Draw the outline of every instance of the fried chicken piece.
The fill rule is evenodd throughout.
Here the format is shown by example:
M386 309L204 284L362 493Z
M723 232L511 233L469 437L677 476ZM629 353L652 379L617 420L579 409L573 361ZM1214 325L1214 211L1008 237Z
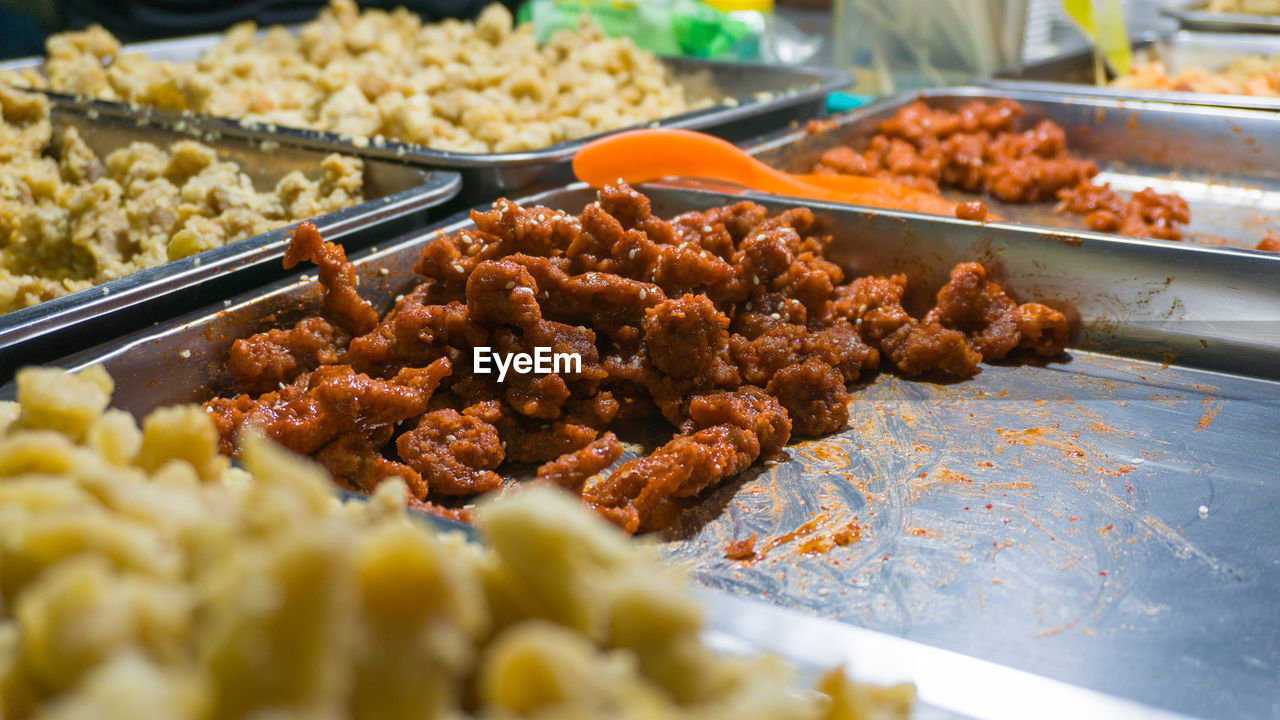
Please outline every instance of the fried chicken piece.
M668 498L675 496L688 497L747 468L759 454L759 441L753 433L731 425L717 425L689 434L678 435L648 456L635 459L622 464L604 481L588 486L583 494L584 500L599 513L629 532L635 533Z
M286 447L301 454L310 455L340 436L355 433L370 436L382 429L424 412L436 387L451 371L448 361L442 358L424 369L405 368L390 380L375 379L356 371L348 365L322 366L278 390L264 394L255 400L246 395L231 399L218 398L204 403L206 410L213 417L221 435L221 449L229 455L235 452L234 438L243 425L253 425Z
M493 471L501 464L505 456L497 430L493 425L450 409L426 413L415 429L401 435L395 443L401 460L420 474L429 491L445 495L469 495L495 490L502 486L501 477Z
M443 355L454 365L465 368L471 360L471 347L490 345L489 332L472 321L464 303L456 301L443 304L428 304L427 298L431 291L431 284L424 284L398 300L392 309L370 333L351 339L345 360L361 371L380 376L393 373L403 367L427 365Z
M353 266L347 260L343 246L324 241L313 223L303 222L296 229L284 256L283 267L289 270L302 261L310 261L316 264L322 289L324 314L329 320L352 336L361 335L368 332L378 324L377 311L356 292L358 278Z
M1134 194L1126 206L1126 213L1119 233L1129 236L1173 240L1181 240L1181 229L1178 225L1190 222L1190 211L1185 199L1175 194L1161 194L1148 187Z
M313 316L304 319L288 330L273 329L234 341L229 351L228 368L241 391L250 394L261 394L291 382L299 376L320 366L338 363L340 350L347 343L347 337L323 317Z
M776 454L790 440L793 421L775 396L756 386L746 385L731 391L721 391L695 396L689 402L689 422L684 427L685 431L725 424L733 425L748 430L758 438L761 453L767 457Z
M382 481L396 477L404 480L412 496L419 499L426 498L429 489L420 474L407 465L388 459L375 448L369 437L359 433L351 433L338 437L315 453L314 458L325 467L333 478L354 490L370 494Z
M531 327L542 320L541 310L537 301L538 285L528 270L519 264L504 260L482 262L476 266L469 276L466 285L466 295L467 309L473 322L492 325L510 325L523 328Z
M1021 335L1019 346L1031 350L1041 356L1051 357L1060 354L1065 349L1069 334L1069 325L1064 314L1052 308L1038 303L1026 303L1018 306L1018 329Z
M903 373L909 376L919 375L935 369L959 377L969 377L977 373L981 355L972 348L961 333L934 324L922 323L909 315L900 303L906 284L906 275L896 275L891 277L866 276L837 289L837 298L833 305L834 311L854 321L862 338Z
M842 375L829 365L816 359L809 359L803 363L790 366L781 370L773 376L766 389L769 394L777 398L791 419L793 430L798 435L815 437L833 432L843 427L848 422L848 406L853 397L847 392Z
M543 463L554 460L564 454L581 449L595 440L599 434L595 428L575 420L563 419L550 422L519 421L505 417L498 425L499 431L506 449L506 456L509 461L520 463Z
M609 432L584 447L564 454L553 460L543 464L536 470L536 477L538 481L554 483L579 495L584 483L593 476L611 465L622 455L623 447L614 433Z
M702 377L711 371L718 355L726 348L729 319L717 310L711 300L704 296L686 294L679 298L667 300L646 310L644 322L644 346L650 360L656 368L672 378L687 379Z
M1020 343L1017 303L1009 297L998 284L988 281L985 268L980 263L970 262L955 266L951 271L949 282L938 291L936 305L926 317L925 323L938 325L963 332L978 351L986 358L1003 358Z

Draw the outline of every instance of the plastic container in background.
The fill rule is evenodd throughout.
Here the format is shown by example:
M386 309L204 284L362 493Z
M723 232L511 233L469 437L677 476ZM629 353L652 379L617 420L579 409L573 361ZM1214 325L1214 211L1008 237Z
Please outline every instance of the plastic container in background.
M921 88L960 85L976 77L989 76L998 70L1020 65L1029 0L834 0L834 67L851 69L857 76L859 92L882 94Z
M576 29L584 16L591 19L610 37L629 36L639 47L662 55L761 62L788 65L801 64L816 54L822 39L808 36L773 12L774 0L532 0L521 7L518 20L535 24L539 41L546 41L559 29Z

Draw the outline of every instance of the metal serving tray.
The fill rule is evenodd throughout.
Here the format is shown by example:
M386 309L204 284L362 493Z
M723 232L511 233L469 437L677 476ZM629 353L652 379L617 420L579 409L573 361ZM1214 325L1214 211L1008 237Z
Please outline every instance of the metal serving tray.
M92 345L258 285L282 274L277 263L283 255L287 233L295 224L235 242L27 308L0 315L0 375L8 379L16 365L43 362ZM390 232L402 232L425 222L425 210L448 200L458 193L462 181L456 172L422 169L375 159L366 159L364 170L366 202L312 219L322 232L359 246L360 237L386 222ZM135 141L148 141L166 147L174 141L193 138L187 133L150 124L93 105L54 101L51 115L56 135L61 128L74 126L99 157ZM246 133L226 132L219 138L197 134L196 138L217 149L220 158L234 160L261 187L272 186L282 177L297 169L314 176L326 151L267 145Z
M1165 709L1205 717L1270 715L1279 706L1280 627L1273 608L1280 584L1276 429L1280 421L1280 258L1235 249L1207 248L806 202L833 237L830 256L853 273L909 273L908 304L925 302L955 263L978 258L1015 297L1050 303L1070 315L1078 331L1068 359L1034 365L986 364L977 379L951 384L905 380L884 372L855 391L852 428L821 440L794 443L782 463L755 469L696 500L664 536L664 555L716 590L787 606ZM289 323L319 307L313 268L306 277L286 281L60 361L65 368L103 362L116 380L116 404L135 413L232 390L224 360L233 339ZM409 269L436 229L391 240L354 256L362 293L382 307L417 284ZM663 217L736 201L736 196L652 186L645 190ZM577 212L595 196L588 188L573 186L523 201ZM751 564L724 559L724 545L754 533L766 558ZM857 518L862 539L842 548L823 538ZM991 713L991 717L1051 717L1059 708L1047 705L1039 713ZM991 692L958 676L954 694ZM774 211L803 203L776 198L760 201ZM457 217L437 229L446 233L471 225ZM823 641L807 635L809 649Z
M1242 95L1159 90L1139 90L1096 85L1093 54L1088 50L1063 55L1017 69L999 72L989 79L978 81L983 85L1012 90L1091 95L1122 100L1135 100L1271 110L1280 110L1280 98ZM1193 66L1218 70L1241 56L1253 54L1280 55L1280 35L1194 32L1181 31L1165 37L1139 39L1134 42L1134 64L1160 60L1172 74Z
M972 100L992 101L1006 97L1020 102L1027 111L1022 120L1028 127L1044 117L1062 125L1073 153L1096 161L1102 171L1096 179L1124 192L1151 187L1160 192L1177 192L1189 202L1192 222L1184 228L1184 243L1157 241L1168 246L1196 243L1255 247L1269 229L1280 230L1280 168L1273 159L1280 153L1280 114L1246 110L1182 106L1077 96L1009 88L949 88L900 95L833 118L835 128L825 132L787 131L757 141L749 150L764 162L788 171L808 172L824 150L844 144L863 149L880 124L901 107L920 99L932 106L953 110ZM1053 214L1053 203L1007 204L983 197L991 211L1012 222L1068 229L1085 228L1082 216ZM978 197L950 190L946 196L955 199Z
M1183 2L1172 4L1161 9L1162 14L1177 21L1181 28L1188 30L1218 32L1269 32L1273 33L1280 32L1280 16L1272 16L1253 14L1212 12L1208 10L1209 4L1202 2Z
M845 73L827 69L717 61L665 56L662 60L678 83L684 86L692 99L707 98L720 101L706 108L655 121L649 125L707 130L732 140L741 140L824 113L826 94L852 86L853 78ZM328 132L250 124L204 116L191 116L184 119L213 130L237 130L262 139L275 139L290 144L460 171L463 177L462 203L486 202L499 195L560 185L573 180L570 161L577 150L593 138L584 138L534 150L485 154L451 152L398 141L377 142ZM121 54L146 53L158 59L173 61L193 60L222 39L221 35L211 34L177 39L126 45ZM43 58L31 57L0 63L0 69L42 68ZM134 107L142 113L173 119L176 113Z

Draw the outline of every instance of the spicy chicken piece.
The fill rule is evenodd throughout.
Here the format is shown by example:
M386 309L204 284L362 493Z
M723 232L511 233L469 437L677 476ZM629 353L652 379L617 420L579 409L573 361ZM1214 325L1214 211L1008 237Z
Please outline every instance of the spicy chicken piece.
M934 324L922 323L909 315L900 303L906 284L906 275L897 275L889 277L866 276L838 289L833 310L853 321L861 337L908 377L936 370L960 377L969 377L977 373L981 355L969 345L963 334Z
M1067 345L1069 333L1069 325L1064 314L1050 307L1037 303L1025 303L1018 307L1018 329L1021 336L1019 346L1031 350L1041 356L1051 357L1060 354Z
M553 460L543 464L536 470L536 477L538 481L554 483L579 495L585 482L593 476L611 465L622 455L623 447L614 433L609 432L582 448L564 454Z
M726 349L729 319L717 310L711 300L704 296L686 294L676 299L670 299L646 310L644 322L644 346L649 358L657 369L674 378L681 379L699 378L710 373L718 355Z
M1126 206L1126 215L1120 229L1120 233L1131 237L1152 238L1168 240L1182 240L1180 225L1190 222L1190 211L1185 199L1175 194L1161 194L1148 187L1134 194Z
M542 320L541 310L537 301L538 285L528 270L522 265L506 260L481 262L469 275L466 285L467 310L473 322L492 325L509 325L525 328L533 326Z
M880 350L904 375L913 376L936 370L961 378L971 377L979 372L978 364L982 358L961 333L935 325L918 322L912 319L880 340Z
M759 454L759 441L753 433L731 425L716 425L690 434L677 436L648 456L635 459L622 464L605 480L587 487L582 496L588 505L630 533L636 532L668 498L675 496L692 496L709 486L740 472L750 465Z
M970 262L955 266L951 271L949 282L938 291L936 305L926 317L925 324L935 324L963 332L979 352L986 358L1003 358L1020 343L1018 306L997 283L988 281L985 268L980 263Z
M342 347L346 344L347 337L323 317L307 317L288 330L273 329L234 341L229 351L228 368L242 392L256 395L275 389L320 366L338 363Z
M415 429L401 435L395 443L401 460L419 473L430 492L446 495L469 495L495 490L502 486L501 477L493 471L500 466L505 456L497 430L493 425L450 409L444 409L426 413Z
M688 410L689 422L684 427L685 431L725 424L733 425L749 431L758 438L761 453L767 457L776 454L790 439L792 428L792 419L775 396L756 386L746 385L731 391L720 391L696 396L690 399Z
M373 331L350 340L346 360L360 371L381 376L394 373L402 367L427 365L443 355L454 365L465 368L471 359L471 347L489 345L489 332L472 321L464 303L456 301L443 304L428 304L427 298L431 290L430 283L424 283L410 293L401 297Z
M503 198L494 202L490 210L485 212L474 210L469 214L477 229L496 240L496 246L486 255L499 258L514 254L549 257L563 253L576 244L580 237L582 226L578 219L565 213L538 206L525 208L507 199Z
M591 238L595 245L585 249L571 248L569 255L577 271L612 273L630 279L650 282L660 287L669 296L711 287L727 281L732 277L733 269L725 260L693 244L675 244L674 231L663 220L661 232L666 239L650 237L644 230L627 227L607 211L600 202L585 207L582 217L585 238Z
M777 372L770 381L766 389L769 394L777 398L791 419L793 431L799 435L815 437L833 432L843 427L848 422L848 406L852 399L845 386L844 378L837 370L817 359L809 359L803 363L790 366Z
M314 458L326 468L334 479L354 490L370 494L383 481L396 477L404 480L412 496L421 499L427 497L428 488L419 473L406 465L386 458L374 445L370 438L361 433L350 433L337 438L315 453Z
M243 395L234 399L218 398L205 403L204 407L214 419L221 435L220 448L229 455L235 452L235 437L243 425L253 425L286 447L301 454L310 455L340 436L355 433L369 436L425 411L436 387L450 372L449 362L442 358L426 368L401 370L392 380L375 379L356 371L348 365L322 366L280 389L253 399Z
M656 285L608 273L592 272L570 275L555 265L550 259L513 254L505 260L524 266L533 277L539 290L537 298L544 318L591 328L598 334L617 341L627 341L639 338L646 309L667 300L664 292Z
M296 229L284 256L283 267L289 270L302 261L310 261L316 264L322 289L324 315L336 325L352 336L367 333L378 324L377 311L356 292L358 277L353 267L347 260L343 246L324 241L313 223L303 222Z
M585 447L596 439L599 433L596 429L576 419L564 419L547 422L542 422L504 417L497 425L509 461L520 463L544 463Z

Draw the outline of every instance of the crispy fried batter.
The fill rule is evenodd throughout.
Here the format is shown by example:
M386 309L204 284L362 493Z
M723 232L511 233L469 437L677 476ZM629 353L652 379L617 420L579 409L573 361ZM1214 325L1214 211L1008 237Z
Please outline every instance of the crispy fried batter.
M654 216L647 198L622 184L607 189L577 217L544 208L523 208L504 200L471 215L477 226L426 245L414 268L424 279L378 322L356 293L355 274L340 250L301 230L288 259L316 258L325 288L324 316L240 341L233 353L233 372L247 394L206 403L228 452L240 426L253 422L296 451L313 454L343 483L364 491L397 474L432 512L431 498L477 494L499 488L503 464L540 463L536 477L581 495L586 503L630 532L649 526L672 498L691 497L782 450L793 434L815 437L838 430L848 422L849 384L886 361L906 376L935 371L965 378L975 373L983 356L1002 357L1017 347L1052 356L1065 345L1067 325L1062 314L1040 304L1017 305L975 262L957 266L932 311L921 320L902 307L907 276L864 277L845 284L843 271L823 256L830 238L813 235L814 214L800 207L772 216L748 201L665 220ZM475 347L499 354L533 354L539 349L580 360L580 364L497 376L475 372ZM652 454L622 463L606 476L596 477L621 457L620 433L659 415L679 431ZM964 113L956 123L975 132L1011 123L1011 109Z
M858 175L888 180L936 194L941 186L986 194L1008 203L1032 203L1059 200L1054 212L1084 215L1089 229L1138 237L1180 240L1180 227L1191 218L1185 201L1177 195L1162 195L1147 187L1125 201L1107 185L1091 182L1099 171L1095 163L1072 156L1063 128L1044 118L1021 133L1015 130L1016 121L1026 112L1013 100L1001 99L993 103L970 102L953 113L915 101L882 122L863 152L842 145L824 152L814 168L814 173ZM980 201L959 204L956 215L964 219L983 220L988 213Z

